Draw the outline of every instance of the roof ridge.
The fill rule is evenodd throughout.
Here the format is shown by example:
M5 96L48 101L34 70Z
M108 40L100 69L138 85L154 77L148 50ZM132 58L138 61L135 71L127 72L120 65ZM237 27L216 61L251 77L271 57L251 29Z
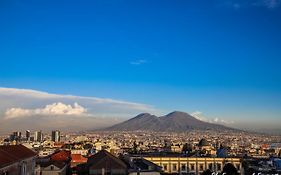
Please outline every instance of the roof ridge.
M12 164L18 161L22 161L22 160L38 155L35 152L28 148L22 145L2 145L4 146L0 146L0 153L4 154L5 158L6 156L6 162L4 158L4 164L3 161L1 167ZM16 154L19 153L18 155ZM31 154L32 152L32 156ZM23 154L20 154L21 153Z

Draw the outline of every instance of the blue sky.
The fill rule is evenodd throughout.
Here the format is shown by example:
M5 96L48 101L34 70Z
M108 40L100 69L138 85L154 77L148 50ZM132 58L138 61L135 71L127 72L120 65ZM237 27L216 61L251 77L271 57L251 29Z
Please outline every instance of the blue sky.
M275 123L280 121L281 109L281 0L226 0L205 0L193 1L165 0L143 1L133 0L57 1L27 1L1 0L0 5L0 87L6 87L32 89L60 94L72 94L82 96L91 96L131 101L151 105L165 113L172 110L180 110L188 112L200 111L209 117L219 117L228 120L256 120L261 122L269 119Z

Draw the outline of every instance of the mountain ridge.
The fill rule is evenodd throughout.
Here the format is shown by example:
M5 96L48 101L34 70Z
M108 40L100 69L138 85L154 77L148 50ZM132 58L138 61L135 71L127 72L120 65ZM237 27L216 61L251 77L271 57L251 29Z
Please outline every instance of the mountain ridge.
M179 111L174 111L166 115L158 117L149 113L142 113L130 119L123 122L104 129L102 130L111 131L133 131L140 130L144 131L175 132L183 132L193 130L225 130L238 131L238 129L231 128L223 125L211 123L199 120L187 113Z

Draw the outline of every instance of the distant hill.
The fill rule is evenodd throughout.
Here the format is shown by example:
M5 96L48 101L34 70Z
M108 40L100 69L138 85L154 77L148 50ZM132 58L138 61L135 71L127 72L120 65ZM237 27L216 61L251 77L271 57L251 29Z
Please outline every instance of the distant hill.
M157 131L161 132L165 131L172 132L183 132L193 130L227 130L238 131L238 130L221 125L202 121L195 118L189 114L184 112L175 111L173 112L168 114L164 116L158 117L154 115L152 115L148 113L144 113L140 114L135 117L121 123L117 124L103 130L110 131L133 131L137 130L148 131Z

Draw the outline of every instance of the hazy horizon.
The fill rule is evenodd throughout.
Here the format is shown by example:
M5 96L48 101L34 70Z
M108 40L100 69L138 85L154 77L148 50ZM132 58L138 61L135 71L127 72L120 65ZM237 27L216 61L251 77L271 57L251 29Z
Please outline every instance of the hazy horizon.
M158 109L150 105L107 98L90 97L82 96L78 96L71 94L56 94L28 89L24 89L6 88L0 87L0 121L3 125L1 126L0 133L6 133L11 132L14 130L25 130L29 129L34 130L49 130L60 129L66 131L80 131L93 130L108 127L134 117L141 113L149 113L160 117L177 110L169 111ZM239 129L277 134L281 134L279 126L279 123L273 123L277 121L263 121L259 123L259 121L237 120L228 121L223 118L212 118L199 111L181 111L188 113L197 119L210 123L219 124Z

